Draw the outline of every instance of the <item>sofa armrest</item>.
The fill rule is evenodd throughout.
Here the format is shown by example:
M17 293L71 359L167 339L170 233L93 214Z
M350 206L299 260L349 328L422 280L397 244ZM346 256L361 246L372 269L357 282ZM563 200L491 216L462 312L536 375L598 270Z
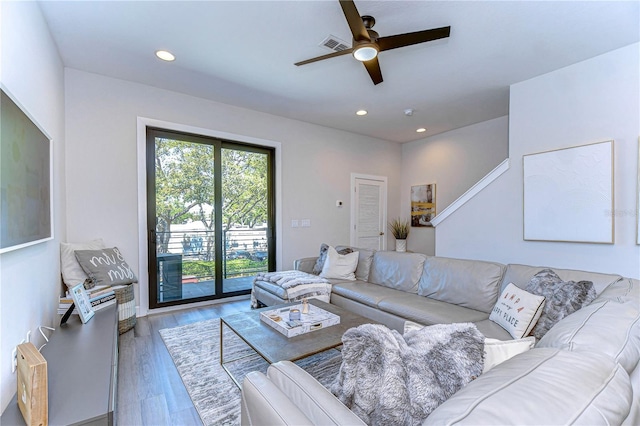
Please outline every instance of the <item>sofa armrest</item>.
M320 383L300 367L289 361L281 361L271 365L267 372L267 376L277 387L280 391L287 395L291 402L303 412L314 424L321 425L364 425L364 422L344 405Z
M261 372L254 371L247 374L242 385L241 416L241 425L312 425L313 423L295 405L284 393Z
M313 269L314 266L318 258L319 257L308 257L306 258L296 259L294 262L294 269L300 271L310 273L312 273Z
M460 390L431 413L425 422L424 426L433 425L525 424L553 425L567 424L576 425L621 425L630 414L634 397L630 379L625 370L610 357L597 353L572 352L550 348L535 348L501 363Z

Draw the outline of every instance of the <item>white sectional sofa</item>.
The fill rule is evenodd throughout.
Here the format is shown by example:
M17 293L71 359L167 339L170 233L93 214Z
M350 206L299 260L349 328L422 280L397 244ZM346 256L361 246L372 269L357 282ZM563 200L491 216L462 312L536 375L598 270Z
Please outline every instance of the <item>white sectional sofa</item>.
M588 305L561 320L536 343L535 348L503 362L470 383L433 411L424 424L434 425L457 424L608 424L640 425L640 281L616 275L555 268L551 268L565 281L587 280L592 282L598 296ZM472 321L485 336L503 340L513 339L509 333L488 318L503 289L511 282L522 289L543 267L425 256L420 254L360 250L356 281L332 281L331 302L402 332L407 320L426 325ZM261 424L258 419L270 418L276 424L357 424L358 419L328 391L293 363L281 362L272 366L266 376L256 371L248 375L243 386L243 424ZM311 272L316 258L296 260L295 268Z

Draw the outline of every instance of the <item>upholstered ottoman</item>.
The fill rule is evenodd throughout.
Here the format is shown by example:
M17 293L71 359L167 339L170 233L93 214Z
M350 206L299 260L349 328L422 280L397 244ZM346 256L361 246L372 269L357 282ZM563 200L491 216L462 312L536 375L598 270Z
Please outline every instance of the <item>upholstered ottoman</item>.
M256 309L262 305L269 306L298 301L307 298L315 298L328 303L330 302L331 290L331 285L326 279L319 276L296 270L289 271L262 273L258 273L254 280L251 296L251 306Z

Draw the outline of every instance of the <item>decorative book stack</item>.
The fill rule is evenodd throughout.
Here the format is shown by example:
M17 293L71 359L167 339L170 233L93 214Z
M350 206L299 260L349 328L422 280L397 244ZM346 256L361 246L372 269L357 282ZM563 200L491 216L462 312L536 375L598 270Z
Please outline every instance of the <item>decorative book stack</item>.
M102 287L97 287L87 290L88 295L93 311L98 311L116 303L116 296L114 290L108 286L100 286ZM74 302L70 295L60 297L58 314L64 315ZM77 309L74 309L73 314L77 315Z

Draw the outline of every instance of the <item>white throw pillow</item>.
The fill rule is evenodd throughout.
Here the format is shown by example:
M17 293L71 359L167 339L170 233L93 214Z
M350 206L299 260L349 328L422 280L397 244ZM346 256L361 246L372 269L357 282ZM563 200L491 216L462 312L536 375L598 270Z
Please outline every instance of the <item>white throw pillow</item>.
M324 264L320 277L329 279L356 280L355 276L355 272L358 262L359 253L358 251L343 255L339 254L334 247L329 246L327 253L327 257Z
M522 339L503 341L497 339L485 338L485 343L484 350L485 356L483 374L490 370L490 369L514 356L532 349L535 345L536 340L534 336L530 336Z
M88 276L80 265L75 256L75 250L96 250L105 248L105 244L101 238L81 243L60 243L60 250L61 272L63 277L63 281L69 289L80 283L84 283Z
M510 282L498 299L490 315L489 319L498 324L507 331L515 340L529 335L541 315L545 301L544 296L534 295L523 290Z
M404 335L412 331L419 330L425 327L426 326L409 320L406 320L404 324L404 330L403 335Z

